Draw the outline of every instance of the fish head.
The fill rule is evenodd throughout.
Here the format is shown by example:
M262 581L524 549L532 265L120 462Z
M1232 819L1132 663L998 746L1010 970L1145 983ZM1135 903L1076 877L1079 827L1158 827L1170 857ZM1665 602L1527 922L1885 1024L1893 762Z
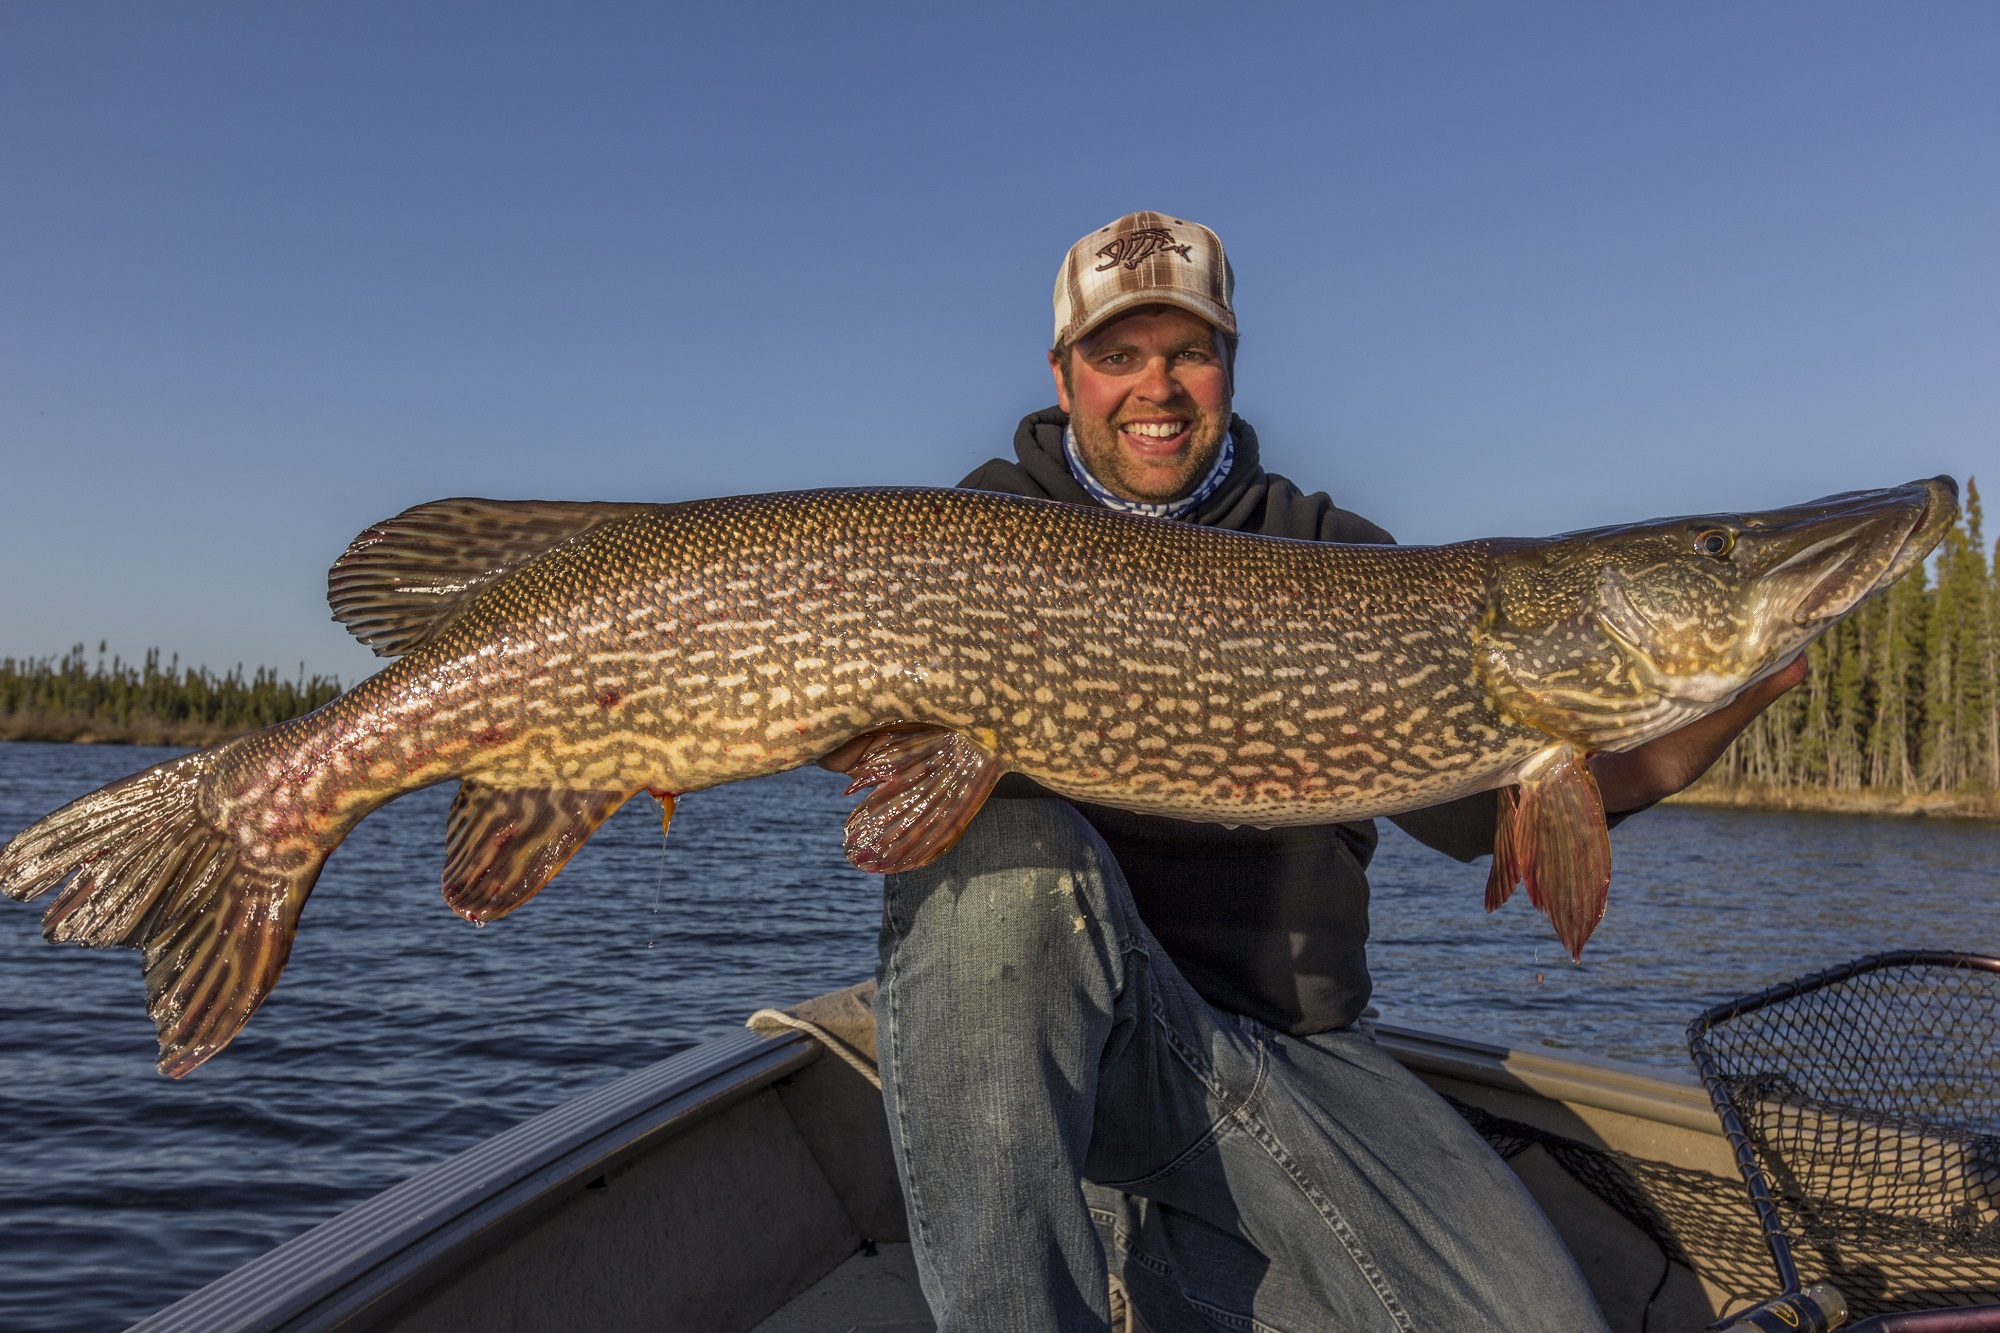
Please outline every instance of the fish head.
M1603 528L1496 547L1496 578L1479 634L1480 664L1502 713L1589 749L1628 749L1724 706L1750 685L1781 668L1825 629L1922 561L1958 519L1957 485L1947 476L1887 489L1847 493L1762 513L1714 514Z

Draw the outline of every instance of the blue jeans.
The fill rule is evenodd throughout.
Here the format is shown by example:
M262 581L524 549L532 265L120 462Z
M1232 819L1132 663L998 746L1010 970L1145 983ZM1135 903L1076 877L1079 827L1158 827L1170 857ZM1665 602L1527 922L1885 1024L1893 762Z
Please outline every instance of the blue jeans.
M1154 1333L1460 1330L1603 1330L1603 1319L1570 1256L1518 1179L1450 1107L1355 1029L1295 1038L1212 1007L1192 989L1138 918L1120 869L1096 831L1060 800L990 800L959 845L928 868L887 878L876 1013L879 1064L921 1281L942 1333L1098 1333L1109 1328L1107 1268L1120 1274Z

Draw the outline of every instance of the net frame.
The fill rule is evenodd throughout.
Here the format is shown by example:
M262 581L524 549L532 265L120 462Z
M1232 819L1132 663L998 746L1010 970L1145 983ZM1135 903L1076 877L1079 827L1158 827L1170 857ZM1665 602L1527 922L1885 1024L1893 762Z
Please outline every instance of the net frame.
M1800 1249L1810 1254L1816 1274L1842 1286L1857 1314L2000 1301L2000 1052L2000 957L1959 951L1897 950L1856 959L1711 1007L1688 1024L1688 1045L1745 1183L1774 1269L1787 1296L1801 1290Z

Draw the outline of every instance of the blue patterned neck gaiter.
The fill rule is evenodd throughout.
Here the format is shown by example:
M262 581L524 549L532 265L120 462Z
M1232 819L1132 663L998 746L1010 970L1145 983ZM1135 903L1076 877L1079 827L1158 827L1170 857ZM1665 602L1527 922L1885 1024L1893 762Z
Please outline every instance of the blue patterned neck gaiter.
M1214 464L1202 482L1187 497L1169 502L1154 503L1129 500L1110 492L1088 469L1078 449L1073 430L1065 426L1064 449L1069 468L1077 482L1093 499L1112 509L1153 517L1180 519L1192 513L1221 486L1233 465L1233 434L1226 433Z

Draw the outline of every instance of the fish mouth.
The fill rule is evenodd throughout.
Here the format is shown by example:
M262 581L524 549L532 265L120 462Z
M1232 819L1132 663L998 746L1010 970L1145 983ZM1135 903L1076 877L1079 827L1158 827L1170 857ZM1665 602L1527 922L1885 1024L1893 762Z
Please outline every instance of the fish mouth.
M1902 549L1877 583L1877 588L1885 587L1899 579L1934 550L1959 517L1959 492L1956 482L1948 475L1910 484L1925 488L1925 507L1905 537Z
M1842 616L1867 597L1895 582L1931 553L1958 518L1957 484L1950 477L1938 477L1891 489L1834 496L1757 520L1746 526L1776 528L1772 562L1763 575L1782 584L1802 585L1790 609L1789 620L1803 629Z

